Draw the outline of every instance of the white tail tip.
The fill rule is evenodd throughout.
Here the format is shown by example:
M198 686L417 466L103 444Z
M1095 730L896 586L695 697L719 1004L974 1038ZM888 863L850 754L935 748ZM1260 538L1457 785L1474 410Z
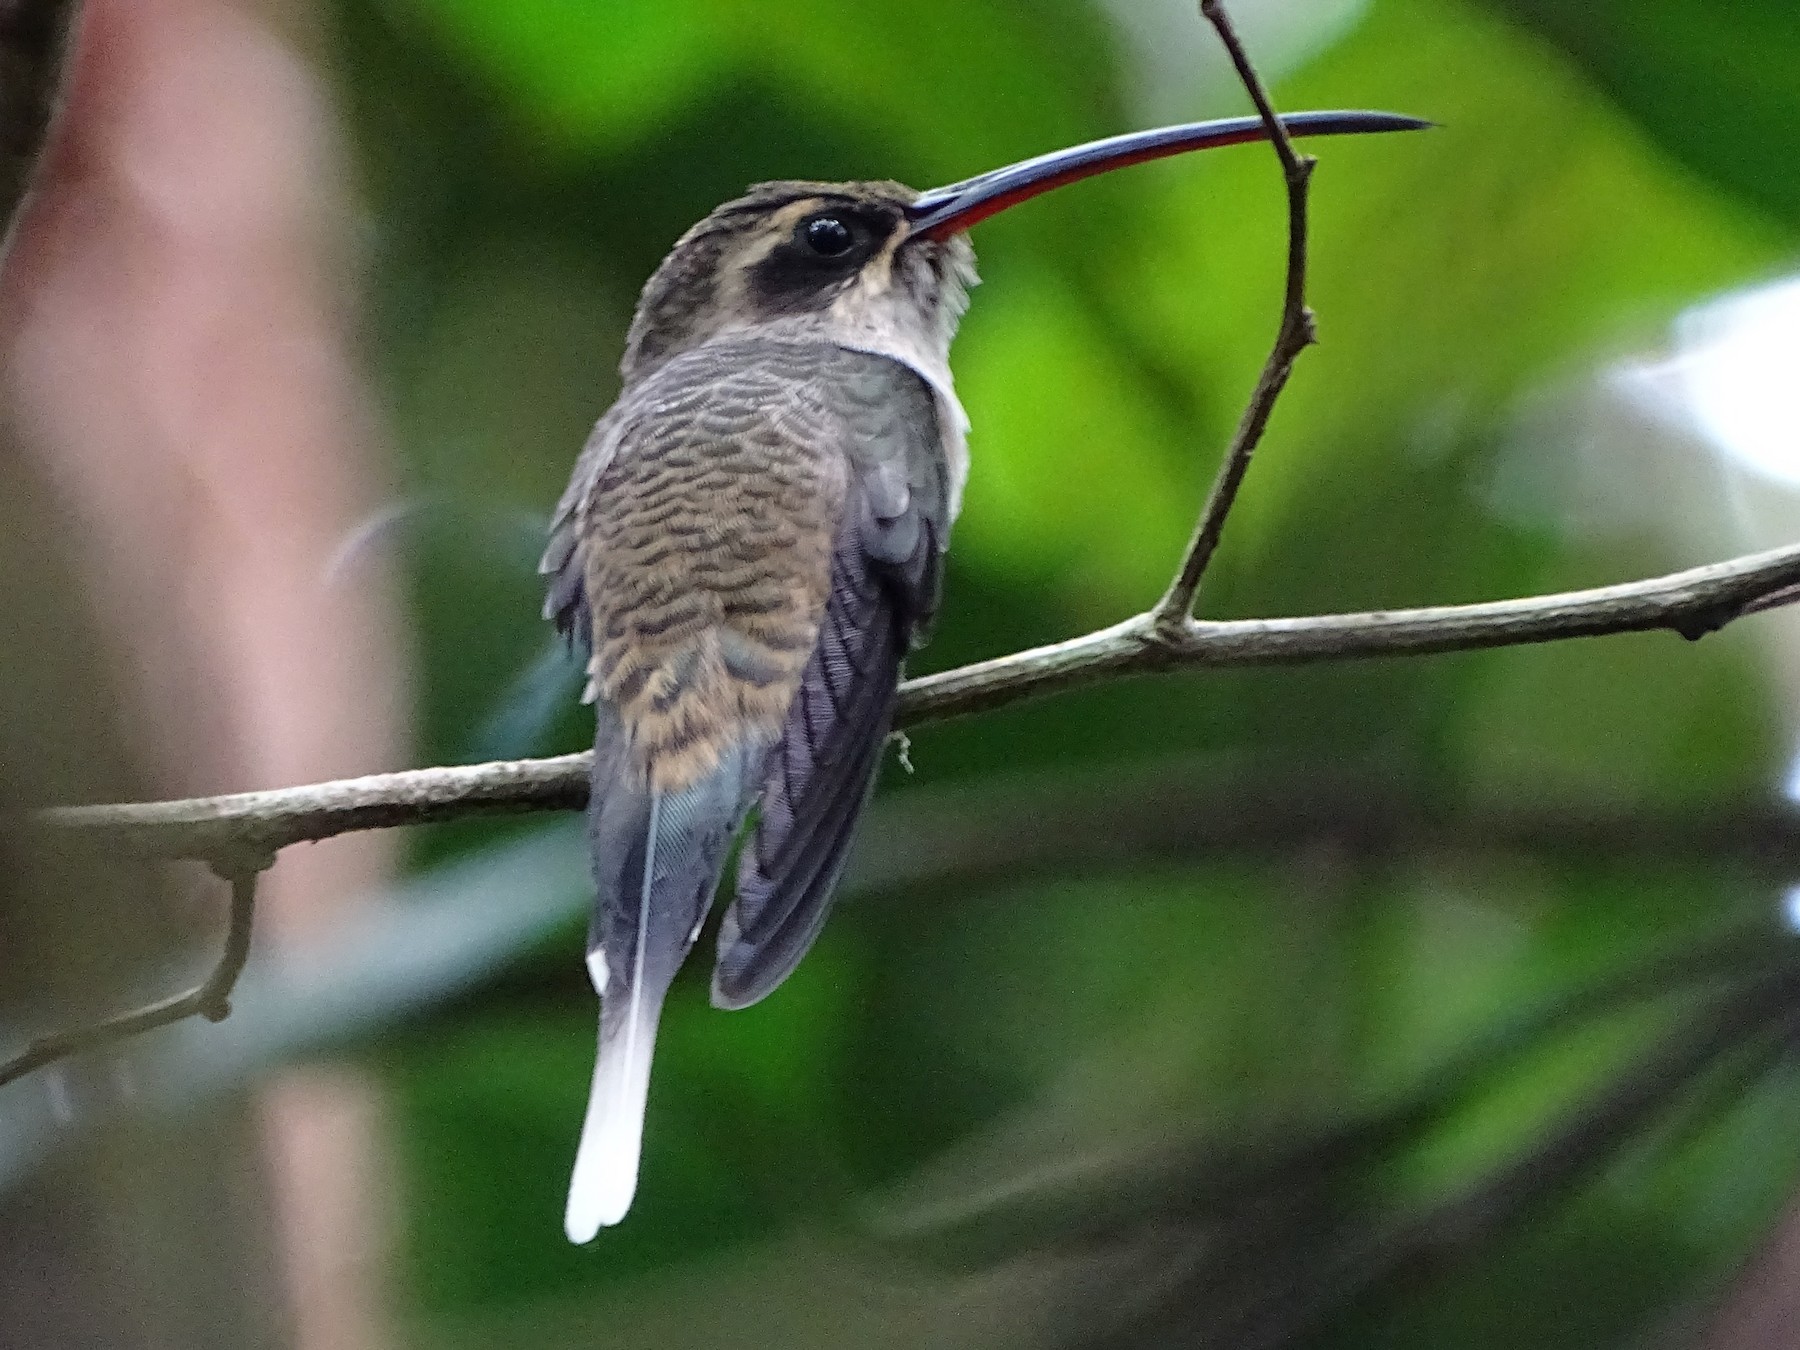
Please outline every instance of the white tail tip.
M656 1019L640 1016L610 1039L602 1035L585 1118L572 1176L565 1215L565 1231L570 1241L579 1245L593 1241L601 1227L616 1225L624 1218L632 1203L637 1182Z

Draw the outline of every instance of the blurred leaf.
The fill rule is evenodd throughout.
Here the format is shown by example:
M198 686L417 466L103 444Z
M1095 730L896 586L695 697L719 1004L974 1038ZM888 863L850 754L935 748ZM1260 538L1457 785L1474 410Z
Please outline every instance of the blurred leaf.
M1740 0L1725 6L1695 0L1591 0L1577 5L1548 0L1494 0L1495 4L1572 55L1619 105L1683 163L1789 223L1800 213L1800 167L1785 150L1800 142L1800 87L1793 75L1800 66L1800 33L1792 6L1781 0Z
M1471 780L1490 790L1550 782L1586 801L1695 802L1760 789L1775 781L1786 749L1766 693L1748 670L1746 638L1735 633L1696 647L1659 635L1615 638L1590 651L1566 645L1535 646L1489 664L1465 695L1468 739L1461 748Z
M1722 869L1492 856L1366 859L1353 829L1324 818L1292 839L1290 856L1128 857L1090 868L905 883L878 902L845 905L795 979L759 1008L726 1018L704 1006L702 958L670 1001L639 1206L625 1227L576 1252L556 1229L594 1030L572 930L394 1046L416 1202L410 1252L434 1344L751 1343L796 1326L795 1344L843 1344L864 1298L904 1335L938 1315L973 1344L1075 1335L1049 1317L1067 1253L1042 1209L1018 1228L1029 1256L974 1290L911 1284L855 1236L794 1244L776 1233L842 1223L866 1189L931 1189L973 1206L1097 1159L1126 1167L1145 1152L1302 1144L1456 1085L1450 1104L1290 1219L1378 1222L1516 1153L1560 1106L1600 1083L1673 1005L1653 999L1597 1028L1551 1013L1644 956L1666 960L1769 901L1762 881ZM607 405L631 297L681 229L755 177L866 176L937 182L1120 127L1142 91L1100 9L1082 2L976 7L945 0L774 8L734 0L622 3L341 0L376 217L379 348L411 487L455 503L457 528L417 531L413 556L430 753L462 752L476 729L521 708L518 679L544 641L529 557L470 522L547 513L590 423ZM1202 600L1209 614L1262 614L1454 601L1613 580L1669 561L1661 539L1567 537L1496 510L1492 480L1501 453L1562 451L1519 431L1519 407L1661 337L1681 307L1785 263L1793 235L1766 207L1673 160L1658 123L1501 13L1457 0L1374 0L1363 23L1280 84L1282 106L1386 106L1442 120L1431 134L1319 143L1312 288L1325 341L1300 362ZM1284 254L1281 185L1267 149L1252 147L1090 181L981 227L982 287L955 350L975 461L939 633L918 670L1066 635L1146 606L1160 590L1273 334ZM1755 795L1784 749L1757 647L1649 637L1513 652L1131 681L916 734L917 777L889 771L884 794L962 780L967 850L988 831L1125 830L1102 809L1078 825L983 809L1001 774L1031 765L1106 799L1122 767L1210 749L1231 763L1376 764L1453 816L1461 800L1690 804ZM1750 1138L1793 1086L1773 1079L1743 1112L1705 1102L1516 1238L1358 1306L1354 1344L1580 1344L1604 1341L1742 1243L1788 1181L1781 1132ZM866 823L887 851L924 847L878 812ZM432 849L480 847L494 825L433 833ZM584 740L589 714L570 703L554 728L557 746ZM1730 99L1717 91L1672 117L1703 120ZM1237 97L1196 76L1196 105ZM1608 1299L1558 1326L1554 1307ZM1530 3L1534 23L1587 24Z
M1161 589L1194 517L1187 486L1166 461L1164 447L1179 434L1160 410L1155 394L1051 276L1014 275L992 294L981 294L979 315L958 351L959 390L966 401L983 412L976 440L981 467L973 474L956 540L959 563L968 558L1004 584L1056 587L1078 605L1085 595L1101 602L1080 607L1102 623L1133 597L1146 601Z
M604 5L575 0L519 0L501 6L474 0L411 0L409 7L424 15L460 57L488 73L542 134L559 142L622 141L644 134L693 97L729 58L732 35L716 0L609 0Z
M864 135L909 147L910 160L947 179L961 177L1022 153L1009 131L1028 113L1052 146L1078 133L1110 104L1111 40L1087 6L1063 0L1019 10L973 8L946 0L923 0L907 5L769 7L746 0L691 0L594 4L573 0L518 0L501 7L470 0L408 0L466 61L490 74L537 130L566 150L589 153L647 136L716 81L755 74L819 116L836 120ZM974 163L944 154L951 144L987 159ZM981 73L979 81L949 78L949 64ZM810 176L806 166L796 164L790 176ZM864 177L888 176L873 164Z
M1684 303L1762 272L1782 257L1785 241L1764 222L1673 173L1634 132L1542 51L1478 12L1444 0L1384 0L1355 35L1280 91L1284 105L1378 104L1438 118L1445 125L1428 133L1324 144L1316 177L1312 292L1324 343L1304 357L1232 526L1232 607L1358 607L1452 599L1530 584L1516 564L1485 578L1471 569L1493 527L1450 528L1475 507L1442 498L1433 478L1452 471L1470 477L1521 386L1587 363L1614 345L1651 334ZM1276 314L1281 258L1279 179L1265 153L1246 148L1161 177L1154 228L1138 232L1146 247L1118 252L1128 315L1153 328L1151 340L1181 353L1176 369L1247 392ZM1201 441L1222 442L1240 394L1220 403Z

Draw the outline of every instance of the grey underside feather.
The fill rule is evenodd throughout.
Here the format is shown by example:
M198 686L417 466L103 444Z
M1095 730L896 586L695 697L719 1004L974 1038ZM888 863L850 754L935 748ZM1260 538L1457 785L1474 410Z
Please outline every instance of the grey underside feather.
M608 1008L624 1007L618 994L635 983L639 942L644 943L643 980L661 995L686 956L711 903L728 849L754 798L761 770L761 748L737 747L706 780L661 803L654 842L650 836L651 794L631 783L622 768L624 742L615 712L602 701L597 708L595 779L607 785L592 792L589 811L589 829L597 892L589 933L588 950L604 952L608 974ZM654 843L655 853L648 932L640 932L640 892L646 872L646 854Z

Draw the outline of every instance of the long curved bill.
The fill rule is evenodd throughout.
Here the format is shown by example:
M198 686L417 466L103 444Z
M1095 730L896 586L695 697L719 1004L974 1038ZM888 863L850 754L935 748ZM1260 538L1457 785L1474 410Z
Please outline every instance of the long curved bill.
M1186 124L1129 133L1038 156L924 193L907 209L914 235L940 239L970 229L973 225L1016 204L1069 183L1126 166L1188 152L1269 139L1262 119L1251 116ZM1398 114L1368 111L1315 111L1283 115L1282 124L1291 136L1349 135L1426 129L1434 123Z

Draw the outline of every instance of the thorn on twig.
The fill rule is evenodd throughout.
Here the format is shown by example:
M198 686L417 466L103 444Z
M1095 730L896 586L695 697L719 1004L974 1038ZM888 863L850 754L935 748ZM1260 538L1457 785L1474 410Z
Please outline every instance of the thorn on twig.
M1732 611L1706 610L1678 616L1672 619L1670 627L1683 638L1694 643L1725 626L1734 615Z
M1316 312L1309 306L1305 306L1300 310L1298 319L1299 345L1303 347L1314 345L1319 341Z
M1671 616L1667 626L1688 641L1695 642L1712 633L1720 630L1738 618L1772 606L1767 602L1784 603L1782 591L1773 596L1764 596L1750 602L1726 601L1679 612ZM1800 598L1800 587L1788 587L1785 592L1786 600Z
M896 730L890 733L889 740L895 747L897 759L903 771L910 776L916 772L910 755L911 747L910 736L903 730Z

